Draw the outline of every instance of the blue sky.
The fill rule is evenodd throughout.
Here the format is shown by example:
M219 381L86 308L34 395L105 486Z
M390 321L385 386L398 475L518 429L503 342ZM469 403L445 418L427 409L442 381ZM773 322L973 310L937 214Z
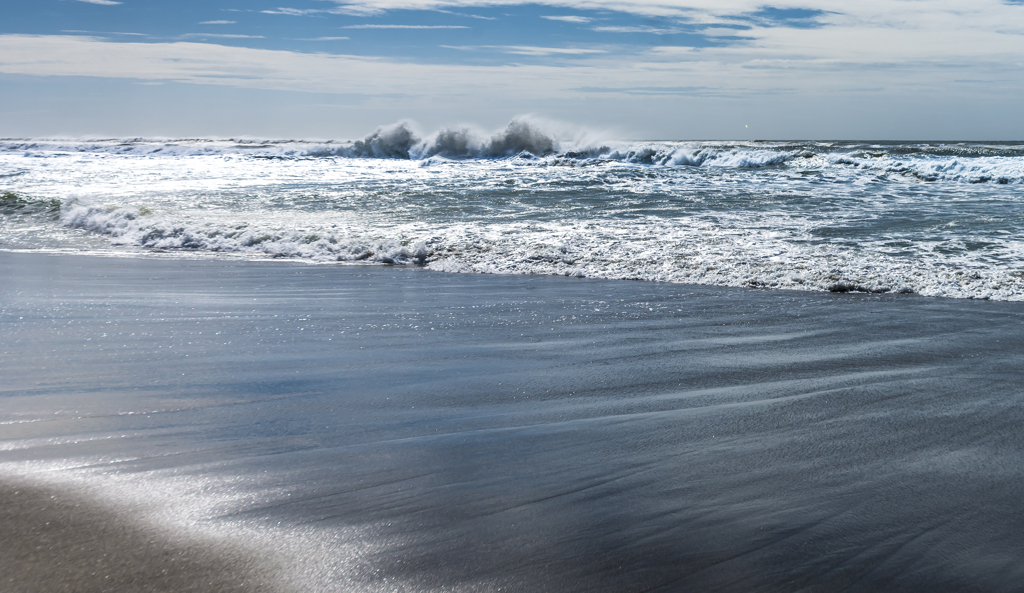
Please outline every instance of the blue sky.
M0 136L80 135L105 136L232 136L348 138L361 136L378 125L409 117L427 129L455 123L497 128L513 116L529 114L624 138L723 138L1024 139L1024 118L1018 105L1024 89L1024 3L1004 0L781 0L771 3L755 0L565 0L523 3L512 0L177 0L36 0L4 3L0 11L0 82L4 88Z

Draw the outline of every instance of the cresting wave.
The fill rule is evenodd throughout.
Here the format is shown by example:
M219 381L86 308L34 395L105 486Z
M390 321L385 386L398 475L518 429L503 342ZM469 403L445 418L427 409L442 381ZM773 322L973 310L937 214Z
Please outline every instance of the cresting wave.
M560 145L557 140L526 120L517 119L510 122L504 130L488 136L467 128L450 128L442 129L426 139L420 139L407 121L381 127L365 138L344 146L317 152L311 151L307 154L314 156L332 155L351 158L422 159L438 156L451 159L494 158L505 158L520 155L545 156L557 153Z
M283 257L298 258L316 262L337 261L393 264L398 263L426 263L428 254L425 243L419 242L411 246L403 240L362 237L355 233L334 230L256 229L244 222L225 227L205 223L173 222L147 208L116 208L69 203L60 212L60 221L67 227L103 234L112 237L114 245L127 245L159 250L201 250L215 252L252 254L278 258Z
M99 153L159 156L187 156L220 154L280 158L307 158L328 157L418 160L439 157L451 159L495 159L519 156L538 157L558 154L566 145L581 155L595 156L610 151L608 147L578 146L587 142L581 138L561 139L527 119L518 118L512 120L504 129L490 134L466 126L444 128L424 137L417 133L413 122L403 121L379 127L362 140L315 142L300 140L264 140L242 139L219 140L193 139L159 140L141 138L93 140L0 140L0 151L34 153L42 156L48 153Z
M516 118L498 132L488 133L468 127L448 127L421 137L411 122L403 121L379 127L364 138L352 141L253 140L249 139L219 140L187 139L176 140L126 139L92 140L0 140L0 151L44 158L52 154L83 153L161 157L214 156L288 159L331 158L416 160L428 165L439 160L512 159L535 166L589 166L606 162L655 167L748 168L781 167L810 171L855 169L881 177L905 178L929 182L950 181L969 183L1024 184L1024 143L909 143L787 142L628 142L599 140L576 129L556 134L527 118ZM0 173L0 178L21 173Z

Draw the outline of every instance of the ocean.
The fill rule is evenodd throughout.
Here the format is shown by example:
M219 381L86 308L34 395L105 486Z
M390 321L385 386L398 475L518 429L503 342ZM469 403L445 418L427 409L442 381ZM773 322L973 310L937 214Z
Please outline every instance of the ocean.
M413 265L449 272L535 274L782 289L913 293L927 296L1013 300L1024 299L1024 145L1019 143L867 142L618 142L594 140L579 132L565 140L521 119L493 136L464 129L442 130L421 138L405 122L383 127L361 140L344 142L232 140L7 140L0 142L0 248L89 253L173 253L183 257L290 258L312 263L365 263Z
M1021 228L1024 144L837 142L620 142L550 133L521 120L495 134L450 129L424 136L399 123L355 141L157 140L3 140L0 144L0 585L3 591L487 592L508 591L1018 591L1024 578L1024 303Z

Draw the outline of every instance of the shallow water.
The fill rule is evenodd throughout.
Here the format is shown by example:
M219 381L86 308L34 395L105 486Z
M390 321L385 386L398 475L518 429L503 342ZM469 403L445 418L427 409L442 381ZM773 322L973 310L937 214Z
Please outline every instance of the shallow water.
M1023 389L1024 310L1019 304L883 295L826 294L540 277L443 274L419 269L0 253L1 474L53 488L71 488L130 519L186 539L249 545L251 557L274 565L273 586L297 591L606 590L1017 590L1022 579Z

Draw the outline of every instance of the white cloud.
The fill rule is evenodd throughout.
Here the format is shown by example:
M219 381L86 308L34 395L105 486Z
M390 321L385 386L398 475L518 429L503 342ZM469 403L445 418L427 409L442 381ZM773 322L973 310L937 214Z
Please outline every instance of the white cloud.
M236 24L236 21L228 20L213 20L209 21L204 21L197 24L204 25L219 25Z
M99 5L119 5L123 3L111 0L78 0L76 1L87 3Z
M892 97L910 93L916 96L985 93L977 97L1017 96L1024 92L1024 80L1019 75L1024 46L1024 24L1009 17L1024 14L1024 7L1003 5L992 14L964 13L957 19L906 12L896 14L905 18L917 15L913 25L897 28L886 23L864 24L841 15L829 15L829 27L806 29L758 27L742 31L723 29L706 31L738 39L724 47L659 46L638 54L617 55L605 49L523 46L463 47L467 50L487 49L551 60L547 63L492 65L428 64L373 57L280 51L188 42L166 43L120 43L82 36L0 35L0 72L41 76L87 76L281 90L408 97L419 104L431 100L444 101L456 96L513 101L573 101L592 93L628 95L655 90L686 95L690 88L724 97L755 97L778 92L798 97L864 92L867 88ZM959 82L967 79L991 81L987 84ZM939 0L918 0L919 5Z
M60 32L67 33L77 33L95 35L114 35L131 36L146 37L146 34L130 32L100 32L84 30L63 30Z
M408 9L417 10L451 9L490 6L507 6L538 4L554 8L580 10L599 10L650 16L678 17L690 22L714 24L720 23L741 15L754 13L767 6L779 9L803 9L843 15L860 22L898 26L905 25L912 26L921 21L955 21L962 18L961 24L987 20L998 22L1009 17L1017 26L1021 25L1024 6L999 0L861 0L857 2L846 0L569 0L332 0L346 12L362 14L379 14L386 11Z
M521 55L537 56L558 55L580 55L603 54L607 53L607 50L599 49L575 48L563 48L531 46L508 46L486 45L464 46L441 45L441 47L463 51L496 50L503 53Z
M382 94L404 94L433 97L480 84L486 85L489 92L509 94L524 89L534 89L541 94L546 93L549 81L557 78L562 69L550 67L423 65L367 57L267 50L189 42L163 43L119 43L79 36L0 35L0 73L46 76L83 76L165 81L293 91Z
M598 32L628 33L670 34L678 32L678 29L661 28L646 26L601 26L597 27L593 27L592 30Z
M468 26L452 25L410 25L388 24L365 24L363 25L353 25L341 27L345 29L468 29Z
M366 8L361 5L345 5L334 9L300 9L284 7L259 11L263 14L298 16L304 16L326 14L342 14L366 16L380 12L376 10L370 10L368 13Z
M239 34L225 34L203 33L188 33L180 36L182 38L212 38L235 39L263 39L263 36Z
M559 21L573 23L588 23L592 21L592 19L588 17L572 15L564 16L550 16L542 15L541 18L554 21Z
M464 13L446 10L441 9L437 9L436 12L470 18L482 20L497 20L497 17L490 17L468 13Z
M596 49L574 48L539 47L535 46L496 46L500 49L508 53L514 54L535 56L552 55L574 55L603 54L608 52L606 50Z
M263 14L297 16L304 16L317 13L326 12L321 10L311 9L298 9L281 7L276 9L260 11Z
M616 47L582 48L515 46L456 48L471 51L490 51L489 59L532 63L495 65L427 63L370 57L277 51L193 42L163 43L121 43L77 35L0 35L0 73L42 76L84 76L277 90L371 96L374 110L386 102L399 111L419 106L440 113L474 105L567 106L573 113L583 104L620 99L633 113L682 121L690 115L658 112L677 108L666 103L641 103L655 93L666 102L689 96L715 97L702 105L731 114L737 104L781 106L782 111L763 111L763 117L799 119L810 112L839 121L850 118L838 105L856 108L878 121L896 122L921 116L922 110L939 103L960 107L935 116L950 121L996 121L979 106L997 100L1015 106L1024 94L1024 3L993 0L619 0L529 0L555 13L597 10L674 18L689 31L717 39L716 47L662 46L616 53ZM396 8L450 9L525 4L526 0L351 0L314 13L378 14ZM781 9L796 8L816 10L815 27L801 28L749 17L766 5ZM602 16L598 30L610 33L656 33L662 27L626 26ZM1009 134L1021 135L1019 107L1002 112ZM312 15L315 11L281 8L275 14ZM309 45L312 51L349 46L340 44ZM191 34L189 38L217 39L215 35ZM502 57L496 52L531 58Z

